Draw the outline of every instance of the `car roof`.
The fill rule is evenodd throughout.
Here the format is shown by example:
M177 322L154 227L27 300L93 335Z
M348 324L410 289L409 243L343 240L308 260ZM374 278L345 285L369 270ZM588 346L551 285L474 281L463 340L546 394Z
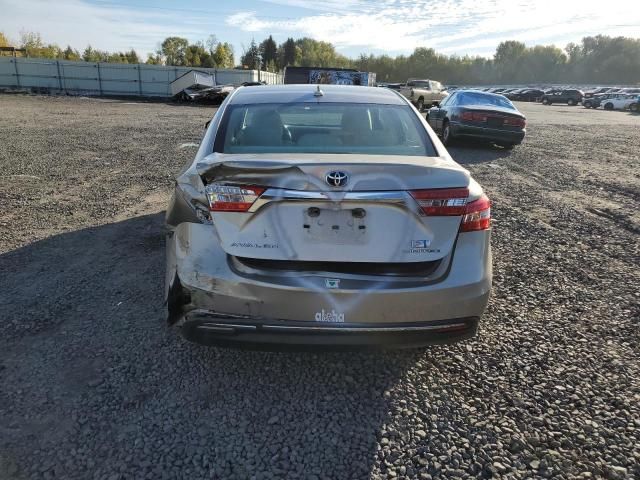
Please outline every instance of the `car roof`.
M230 104L288 103L310 102L331 103L363 103L384 104L407 105L406 101L397 93L391 89L372 87L345 85L286 84L278 85L249 86L236 89L229 99ZM322 95L316 96L319 87Z

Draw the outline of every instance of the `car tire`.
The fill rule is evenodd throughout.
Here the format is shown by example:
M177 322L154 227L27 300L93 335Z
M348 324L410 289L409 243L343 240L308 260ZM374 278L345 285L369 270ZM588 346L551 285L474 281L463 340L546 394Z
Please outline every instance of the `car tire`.
M636 103L631 103L629 107L629 110L633 112L639 112L640 110L640 104Z
M547 98L543 98L542 100L542 104L545 105L551 105L551 103Z
M417 108L419 112L422 112L424 108L424 101L422 97L421 97L417 100L416 104L416 108Z
M442 141L445 146L448 146L452 144L453 140L453 135L451 131L450 124L448 120L443 121L442 132Z
M591 101L587 101L583 102L583 104L584 107L589 109L592 108L592 104Z
M612 103L611 102L607 102L604 106L603 108L606 110L613 110L613 106L614 107Z
M568 102L567 102L569 106L575 106L577 102L573 99L569 99Z

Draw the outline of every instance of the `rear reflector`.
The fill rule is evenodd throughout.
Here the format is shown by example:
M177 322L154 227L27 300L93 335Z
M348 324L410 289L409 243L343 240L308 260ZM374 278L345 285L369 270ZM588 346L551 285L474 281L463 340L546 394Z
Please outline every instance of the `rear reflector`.
M465 213L461 221L460 232L467 232L483 230L490 228L491 220L490 200L484 193L479 199L467 204L465 209Z
M209 203L209 207L211 211L242 212L246 212L265 190L263 187L249 186L237 186L212 184L206 186L206 191Z
M430 216L457 216L465 214L467 201L469 190L466 188L453 188L450 189L413 190L409 192L413 198L417 201L421 209L423 215Z

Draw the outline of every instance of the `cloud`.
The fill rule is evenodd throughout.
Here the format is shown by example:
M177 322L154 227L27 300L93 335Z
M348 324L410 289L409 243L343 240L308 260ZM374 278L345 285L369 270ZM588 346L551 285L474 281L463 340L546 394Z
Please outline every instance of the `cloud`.
M240 9L230 1L209 2L206 10L190 9L190 3L167 7L135 7L122 0L0 0L0 29L17 41L21 30L38 31L45 41L82 49L90 43L93 47L112 51L134 48L143 56L157 48L159 43L168 36L181 36L193 41L204 39L213 31L224 41L230 41L237 47L251 38L272 34L277 38L309 36L316 39L331 42L345 54L352 56L365 52L409 53L418 46L430 47L444 53L492 55L499 42L510 38L530 43L553 43L563 46L569 41L578 41L582 36L598 34L638 36L640 29L640 13L635 0L619 0L614 8L603 8L602 3L591 0L569 1L537 0L244 0L251 8Z
M445 53L476 53L491 55L500 41L508 39L520 40L529 43L558 43L562 46L569 41L578 41L582 36L598 34L637 36L640 26L640 11L633 0L623 0L613 9L602 8L602 3L582 0L560 2L553 0L524 1L504 0L383 0L375 1L353 0L328 0L316 3L305 0L262 0L268 3L306 9L310 13L294 18L273 19L259 16L255 11L238 13L227 17L226 24L246 31L305 36L331 42L341 49L370 49L392 53L407 53L419 46L431 47Z

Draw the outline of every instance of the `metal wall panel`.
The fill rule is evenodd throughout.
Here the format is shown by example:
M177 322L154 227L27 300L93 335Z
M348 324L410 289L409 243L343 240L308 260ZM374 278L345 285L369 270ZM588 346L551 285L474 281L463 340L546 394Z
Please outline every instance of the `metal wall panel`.
M244 82L264 81L268 83L282 83L282 75L268 72L259 72L255 70L219 70L208 68L174 67L140 64L131 65L125 64L99 63L27 58L0 57L0 88L45 88L50 90L79 95L121 95L170 97L170 83L178 77L191 70L199 70L214 75L216 83L239 85Z

